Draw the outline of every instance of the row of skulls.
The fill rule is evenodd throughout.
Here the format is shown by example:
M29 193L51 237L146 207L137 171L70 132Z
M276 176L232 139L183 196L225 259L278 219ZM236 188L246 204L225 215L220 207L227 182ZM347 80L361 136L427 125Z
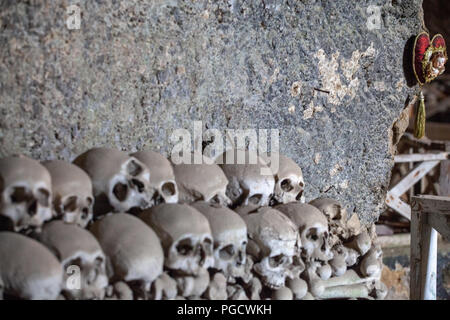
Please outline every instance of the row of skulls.
M261 167L269 168L268 162L260 158L257 164L187 164L173 165L157 152L143 151L130 155L114 149L98 148L87 151L71 163L55 160L41 163L22 156L0 159L0 226L4 231L0 232L0 294L27 299L54 299L61 296L71 299L172 299L178 297L215 299L272 298L278 299L335 298L381 298L384 291L379 281L381 252L369 230L353 232L346 226L347 217L344 208L332 199L316 199L308 204L302 203L304 182L300 168L289 158L279 155L279 170L273 175L261 175ZM80 269L81 286L74 288L70 285L71 275L68 271L73 265Z

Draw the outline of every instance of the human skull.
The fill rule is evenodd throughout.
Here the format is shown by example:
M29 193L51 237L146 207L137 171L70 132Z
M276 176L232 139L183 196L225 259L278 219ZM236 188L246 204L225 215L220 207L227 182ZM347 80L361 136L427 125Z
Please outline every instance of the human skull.
M157 152L149 151L141 151L131 155L146 165L151 174L150 185L155 191L154 196L153 194L154 205L162 203L178 203L178 190L172 165L169 160L168 160Z
M318 261L325 262L331 260L333 257L329 242L329 233L327 219L318 209L311 205L307 204L292 202L293 203L283 204L274 207L278 210L282 212L291 219L298 229L300 234L302 246L302 256L308 261Z
M214 268L222 271L225 276L234 278L244 276L246 259L247 229L245 222L239 215L226 207L215 204L209 204L205 202L197 202L191 205L202 213L208 219L214 241Z
M273 194L275 183L273 174L263 174L264 172L271 172L265 161L260 157L258 157L254 151L228 150L223 155L218 157L216 161L223 161L223 164L219 164L229 181L226 191L227 196L231 199L233 206L253 204L260 207L268 205L269 201ZM245 153L245 160L243 164L239 164L237 160L237 155L240 151ZM252 157L257 160L253 163L249 163ZM234 161L227 159L233 157L234 152Z
M0 190L1 194L0 201L0 228L7 229L16 232L29 229L34 229L39 230L44 222L51 219L53 215L51 205L52 192L50 175L46 168L42 166L39 162L23 156L0 159Z
M286 277L291 278L296 277L304 270L304 264L299 258L299 248L301 243L297 229L293 222L279 211L268 207L262 207L256 212L242 217L247 225L249 245L248 243L247 254L253 255L254 263L253 270L260 275L263 283L272 289L282 288L285 284Z
M179 198L180 202L185 202L189 203L197 201L204 201L212 203L218 203L226 206L232 203L226 195L226 189L229 181L219 166L214 164L201 163L203 164L179 164L174 166L174 170L176 182L179 189Z
M11 232L0 232L0 278L3 283L5 296L8 296L21 299L40 300L56 300L62 288L63 272L62 266L58 260L45 246L34 240L23 235Z
M276 203L287 203L296 201L305 202L303 194L304 188L304 180L301 168L290 158L278 153L271 153L271 157L264 157L264 158L272 169L271 160L275 158L278 160L278 170L274 172L275 184L273 199Z
M66 298L71 299L103 299L105 294L105 290L108 284L108 279L106 274L105 263L106 258L98 242L92 234L86 230L72 224L68 224L62 221L58 220L46 224L39 235L38 240L49 248L59 259L64 269L64 281L63 292ZM80 271L79 287L73 288L70 280L72 272Z
M351 236L350 235L349 228L347 228L347 212L344 206L336 200L329 198L319 198L311 201L308 203L318 209L326 216L331 234L332 240L331 238L332 246L340 241L338 240L344 240Z
M89 229L97 239L101 246L107 258L107 269L109 266L110 277L112 282L123 281L130 285L135 291L137 295L146 296L150 291L151 284L163 271L164 254L159 240L155 232L139 219L129 214L119 213L107 215L94 223Z
M139 217L152 228L158 235L161 241L165 254L164 264L169 269L174 270L187 275L196 275L200 270L200 268L208 268L214 265L213 250L213 240L210 227L207 219L197 210L186 204L161 204L141 212Z
M59 218L68 223L72 223L85 228L92 218L93 214L93 208L94 200L91 181L88 175L80 168L70 163L59 160L42 162L43 166L47 169L51 176L53 195L53 206Z
M135 158L129 156L125 153L116 149L102 148L94 148L77 157L73 162L75 164L87 172L91 179L95 198L94 211L95 216L105 214L111 211L122 212L150 207L153 191L150 185L150 172L144 164Z

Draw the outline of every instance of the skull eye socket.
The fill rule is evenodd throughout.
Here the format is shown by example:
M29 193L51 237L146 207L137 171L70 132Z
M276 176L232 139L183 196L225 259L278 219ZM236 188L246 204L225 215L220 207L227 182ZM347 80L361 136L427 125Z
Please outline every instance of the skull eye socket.
M128 163L127 168L127 172L132 176L136 176L140 174L143 170L141 166L133 160L132 160Z
M193 245L192 247L191 240L189 239L182 239L184 240L180 240L176 247L177 252L182 255L187 255L191 254L194 250Z
M257 205L259 204L262 198L262 194L256 194L252 195L248 200L249 205L250 204Z
M290 179L285 179L281 181L280 185L281 189L285 192L289 192L293 190L294 188L291 183Z
M65 200L63 206L64 213L65 212L72 212L76 210L77 204L77 197L75 196L71 196Z
M172 182L168 182L164 183L161 189L163 194L167 196L171 196L175 195L176 191L175 186Z
M128 186L119 182L114 186L113 191L114 196L120 201L122 202L122 201L126 200L126 198L128 190Z
M310 228L308 231L307 229L306 238L312 241L317 241L318 239L318 230L315 228Z
M286 259L286 257L282 254L280 254L269 258L269 265L273 268L277 267L285 263Z
M93 199L91 197L87 197L86 200L88 204L88 206L91 206L93 203Z
M143 183L137 179L131 179L131 185L132 187L136 187L139 193L142 193L144 191L145 187Z
M227 246L226 246L221 249L220 248L219 255L220 259L225 260L229 260L233 258L235 254L235 250L233 246L234 245L229 245Z
M11 202L15 203L19 203L28 201L31 198L29 193L26 189L25 187L14 187L13 192L10 196L10 198Z
M49 205L50 193L48 190L41 188L39 188L36 195L38 203L43 206L47 206Z

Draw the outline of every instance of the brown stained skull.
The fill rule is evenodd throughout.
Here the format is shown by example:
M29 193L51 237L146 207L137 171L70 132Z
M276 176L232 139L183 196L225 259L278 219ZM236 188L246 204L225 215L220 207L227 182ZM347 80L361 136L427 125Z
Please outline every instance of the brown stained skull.
M198 210L186 204L161 204L144 211L138 216L158 234L165 252L165 258L164 263L166 268L176 271L180 274L189 275L197 275L202 267L206 269L214 265L213 248L213 239L208 221Z
M245 221L236 213L226 207L221 206L204 202L197 202L191 205L202 213L208 219L214 241L214 268L221 271L227 279L230 278L245 277L247 235L247 229Z
M42 163L50 173L52 181L53 199L53 206L58 218L67 223L76 224L84 229L93 217L93 210L94 200L91 180L85 171L70 163L59 160L47 161Z
M9 232L0 232L0 283L3 282L3 292L5 296L21 299L38 300L46 299L53 300L57 298L62 288L63 274L63 270L62 266L56 257L43 245L32 239L20 234Z
M229 205L231 203L230 199L226 196L226 189L229 181L219 166L214 164L201 163L203 164L179 164L174 166L175 179L179 190L179 201L182 203L191 203L197 201L203 201L225 205Z
M286 278L291 278L298 277L300 273L304 270L304 264L299 258L301 241L295 224L279 211L268 207L262 207L256 212L243 217L247 225L249 243L247 247L247 253L253 257L254 261L253 270L260 276L263 283L272 289L277 289L284 286Z
M219 164L229 181L226 192L227 196L231 199L233 207L252 204L259 207L268 205L274 191L275 183L273 174L265 161L253 151L229 150L216 159L216 163L222 162ZM244 156L240 164L238 153L241 151ZM270 172L270 174L265 173Z
M105 295L105 290L108 285L108 278L106 274L106 258L98 242L90 232L75 225L66 223L58 220L46 224L39 236L39 241L49 248L58 258L63 266L64 270L64 281L63 294L68 299L103 299ZM80 288L70 288L68 280L72 273L73 267L79 268L80 274Z
M89 229L99 242L107 258L107 271L110 278L111 282L124 281L133 288L135 295L146 298L150 291L152 282L160 276L163 271L164 256L161 244L155 232L138 218L129 214L121 213L107 215L93 223Z
M38 162L32 159L22 156L18 157L11 157L0 159L0 228L18 232L28 229L35 229L38 231L44 222L51 219L53 215L51 203L52 195L51 177L47 169Z
M169 160L168 160L157 152L149 151L141 151L131 155L146 165L151 174L150 185L155 191L153 197L154 205L162 203L177 203L179 195L177 186L175 180L175 176L172 165Z
M116 149L102 148L94 148L77 157L73 162L75 164L87 172L91 179L95 198L94 213L96 216L105 214L111 211L120 212L126 212L132 210L141 210L147 208L151 205L153 194L153 190L150 186L150 173L147 167L137 159L129 156L125 153Z
M275 184L273 199L275 203L287 203L296 201L305 202L303 193L305 184L301 168L290 158L278 153L272 153L270 157L265 157L270 167L272 167L271 162L272 158L278 160L278 170L274 172Z

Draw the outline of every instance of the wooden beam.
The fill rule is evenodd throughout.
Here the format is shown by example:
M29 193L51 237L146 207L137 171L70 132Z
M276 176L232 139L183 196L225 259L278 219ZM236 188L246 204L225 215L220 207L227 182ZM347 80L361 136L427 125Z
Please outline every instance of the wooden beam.
M414 197L416 199L415 204L418 208L417 209L423 212L432 213L438 213L442 215L450 215L450 197L437 196L427 195L419 195Z
M446 161L441 161L440 166L439 187L439 195L444 196L450 196L450 160L444 160ZM446 151L450 151L450 141L446 141Z
M423 162L418 165L410 171L410 173L406 176L392 188L389 192L393 197L399 197L403 194L409 189L437 165L438 165L440 161L437 160L433 161L429 161Z
M428 223L435 229L440 233L445 240L450 242L450 215L445 215L438 213L433 213L429 212L431 213L427 213L428 217Z
M447 160L448 158L448 152L442 152L441 153L437 153L415 154L403 154L394 156L394 163L415 162L431 161L438 160Z

